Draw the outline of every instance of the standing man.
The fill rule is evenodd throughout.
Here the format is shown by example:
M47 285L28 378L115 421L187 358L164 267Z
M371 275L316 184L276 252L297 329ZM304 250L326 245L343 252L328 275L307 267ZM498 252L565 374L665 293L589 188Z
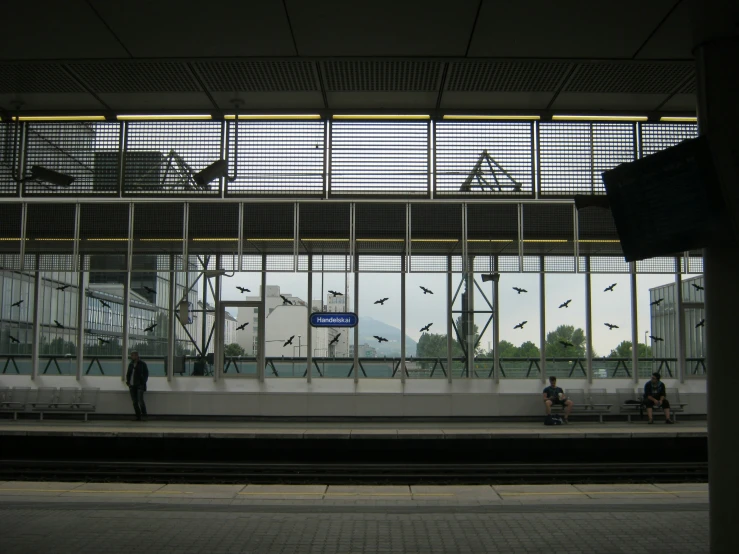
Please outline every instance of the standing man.
M666 419L665 424L674 424L670 417L670 405L666 397L666 389L664 383L661 382L659 373L653 373L649 382L647 382L644 388L644 404L647 410L648 420L649 425L653 423L653 408L662 408Z
M553 376L549 376L550 385L543 390L543 395L546 411L546 415L550 415L552 405L557 404L564 406L564 419L565 423L569 423L569 415L573 406L573 400L567 399L562 388L556 386L557 379Z
M136 421L146 420L147 415L146 406L144 400L144 395L149 374L147 364L141 360L137 351L132 351L130 354L131 361L128 367L126 377L126 384L128 385L136 416Z

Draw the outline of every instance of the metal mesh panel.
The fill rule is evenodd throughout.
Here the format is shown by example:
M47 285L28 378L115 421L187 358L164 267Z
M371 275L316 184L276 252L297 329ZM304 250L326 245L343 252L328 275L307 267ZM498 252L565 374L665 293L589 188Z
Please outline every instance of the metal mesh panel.
M521 261L519 256L500 256L498 259L498 272L521 272Z
M161 203L153 204L137 203L134 207L133 252L143 252L176 253L182 251L183 225L184 214L183 205L178 203Z
M302 205L300 209L299 226L300 247L303 252L319 253L324 252L333 254L342 253L348 253L350 248L350 209L348 204L307 203Z
M568 204L525 204L523 208L523 232L524 252L530 254L569 255L574 256L574 233L573 206Z
M448 272L448 260L447 256L419 255L415 255L411 257L410 270L412 272ZM461 267L459 269L461 272Z
M114 123L66 122L68 123L27 123L26 152L24 178L29 179L24 184L24 193L28 195L112 195L118 192L118 178L120 135L120 124ZM63 179L58 182L52 182L43 170L49 170L75 179L68 185Z
M0 270L20 270L21 266L21 259L19 254L0 254ZM32 256L27 256L32 262L33 258ZM27 264L26 269L31 269Z
M703 257L694 257L692 256L688 258L688 264L687 272L693 274L701 274L704 272L703 265Z
M462 228L462 206L458 204L416 204L411 206L411 252L412 256L410 271L425 271L424 266L430 262L421 260L421 258L441 254L461 254ZM426 271L439 271L439 269L429 269ZM437 267L434 261L432 267ZM443 271L446 271L446 263Z
M533 122L492 122L446 123L439 122L435 126L435 194L439 196L504 196L533 194Z
M294 256L288 255L268 255L266 259L266 270L274 272L291 272L295 270L294 263Z
M523 256L523 272L541 272L541 260L539 256Z
M129 203L114 204L109 202L104 204L81 204L80 225L80 252L96 252L127 251L128 243Z
M74 249L75 225L75 204L29 204L27 214L26 237L26 252L30 253L41 252L66 252L71 253Z
M620 164L634 159L634 125L630 123L568 123L553 122L540 124L539 164L540 168L540 195L545 196L568 196L578 194L606 194L601 176L603 172Z
M118 273L127 271L127 254L113 254L107 253L107 248L105 253L85 255L82 258L81 270L99 273L113 272Z
M215 174L206 176L208 172L204 172L202 184L196 183L196 175L215 162L225 157L222 151L222 124L214 121L198 121L160 122L132 122L127 125L124 177L124 194L156 196L183 195L219 195L222 177Z
M575 270L575 258L568 256L546 256L544 259L544 272L549 273L573 273Z
M328 272L344 272L349 270L350 266L350 257L345 255L317 255L313 257L313 272L319 272L323 271Z
M641 141L641 157L647 156L675 145L687 139L698 137L698 128L697 124L691 123L640 123Z
M235 167L233 156L229 156L230 174L237 173L237 180L227 183L226 193L230 195L268 195L319 196L324 194L325 122L319 121L276 122L270 121L243 122L239 121L238 172ZM229 152L235 152L235 122L229 122Z
M606 209L594 207L587 207L578 210L578 247L581 254L591 254L622 256L620 241L610 209Z
M637 273L676 273L676 262L674 257L659 257L637 261L636 264L636 269Z
M243 255L241 261L242 267L242 271L247 271L254 272L252 271L261 272L262 270L262 256L258 255Z
M293 252L294 236L294 205L289 203L268 204L244 204L243 236L243 250L245 254L276 252L289 253ZM257 269L261 270L261 261Z
M189 207L188 236L188 248L191 252L226 253L232 253L238 251L239 219L239 205L232 203L191 203Z
M21 130L16 130L16 126L5 122L0 122L0 196L17 194L17 184L13 178L13 173L17 167L18 147L18 141L17 134Z
M376 255L358 255L358 271L363 272L387 272L400 273L403 269L403 258L399 255L394 256L390 255L374 256Z
M428 195L429 173L429 122L406 122L333 122L331 134L330 188L331 194L350 195L383 194Z
M406 204L380 204L358 203L355 209L355 226L356 248L358 253L386 254L384 253L401 254L405 248L406 214ZM395 262L390 262L393 267ZM382 263L380 267L386 267ZM371 271L370 268L363 271Z
M72 271L74 268L74 256L65 254L41 254L38 259L38 264L36 269L40 271Z
M16 253L20 252L22 228L22 208L21 204L0 204L0 251L5 252Z
M625 262L623 258L601 256L591 256L589 261L591 273L630 273L629 262Z
M491 255L506 254L518 254L518 207L514 204L468 204L467 209L467 227L468 253Z
M333 92L381 91L385 92L400 91L405 92L414 91L437 92L443 63L436 61L398 60L336 60L322 62L322 68L325 76L326 90Z

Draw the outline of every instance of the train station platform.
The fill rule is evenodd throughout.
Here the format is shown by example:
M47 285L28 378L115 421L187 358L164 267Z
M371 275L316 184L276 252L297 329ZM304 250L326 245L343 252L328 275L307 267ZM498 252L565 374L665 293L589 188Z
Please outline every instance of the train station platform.
M248 484L213 485L148 483L32 482L0 482L0 550L6 554L37 552L76 553L180 552L221 554L242 552L271 554L310 553L489 553L596 552L607 554L666 552L677 554L700 553L708 551L708 487L703 483L637 484L602 484L435 486L258 485Z

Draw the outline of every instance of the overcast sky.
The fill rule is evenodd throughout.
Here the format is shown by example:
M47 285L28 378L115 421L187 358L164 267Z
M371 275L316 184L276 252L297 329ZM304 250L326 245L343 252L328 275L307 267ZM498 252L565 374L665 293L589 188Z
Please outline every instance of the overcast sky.
M626 274L592 274L592 307L593 345L597 356L606 356L623 340L631 341L630 275ZM517 346L526 341L539 345L539 273L502 273L500 280L500 339L509 341ZM406 335L419 341L421 327L432 322L431 332L446 334L446 273L408 273L406 277L407 318ZM557 326L565 324L585 329L585 276L581 274L551 274L546 274L546 332L553 331ZM400 275L395 273L360 273L359 307L360 325L364 315L400 328ZM673 274L639 274L637 278L638 326L639 343L644 343L645 332L650 330L649 288L675 282ZM267 273L267 285L280 285L281 291L308 300L307 273ZM260 282L260 273L237 273L233 278L223 278L223 300L238 300L243 297L235 286L247 287L256 295ZM329 289L345 292L345 275L341 273L315 273L313 279L313 299L319 299L323 290L324 303ZM480 344L486 350L491 346L493 338L492 326L487 327ZM475 294L475 310L490 310L477 288ZM492 283L483 283L477 273L476 280L492 303ZM350 303L349 312L354 310L353 274L348 274ZM476 314L475 320L480 331L484 327L489 314ZM452 293L456 291L461 279L461 274L453 274ZM461 288L454 310L461 310ZM375 305L374 301L386 297L390 299L383 305ZM557 307L568 299L573 299L568 308ZM423 294L420 285L432 290L434 294ZM618 329L609 330L603 323L618 325ZM514 330L514 326L523 321L527 321L523 328ZM529 291L519 294L513 290L514 286ZM616 282L613 291L605 292L605 288Z

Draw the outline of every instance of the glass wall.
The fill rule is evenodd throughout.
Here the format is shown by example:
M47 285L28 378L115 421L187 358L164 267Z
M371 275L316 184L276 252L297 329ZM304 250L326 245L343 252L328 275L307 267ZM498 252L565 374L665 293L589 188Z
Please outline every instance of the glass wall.
M540 275L536 273L503 273L499 278L500 326L499 343L500 367L500 378L528 378L539 379L541 375L540 358Z
M586 353L587 349L585 275L569 274L545 274L546 295L545 299L546 315L546 373L561 378L575 377L582 378L586 376Z

